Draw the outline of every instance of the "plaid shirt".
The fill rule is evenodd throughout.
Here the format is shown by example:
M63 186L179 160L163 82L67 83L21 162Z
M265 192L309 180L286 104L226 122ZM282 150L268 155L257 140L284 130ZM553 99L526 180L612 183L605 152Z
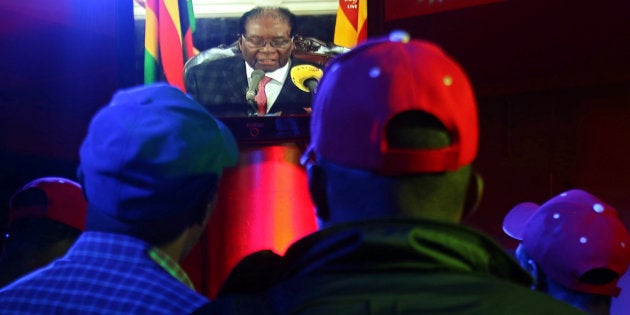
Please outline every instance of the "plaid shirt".
M125 235L97 232L84 232L65 256L1 289L0 290L0 314L189 314L209 300L191 289L192 285L184 271L168 256L141 240Z

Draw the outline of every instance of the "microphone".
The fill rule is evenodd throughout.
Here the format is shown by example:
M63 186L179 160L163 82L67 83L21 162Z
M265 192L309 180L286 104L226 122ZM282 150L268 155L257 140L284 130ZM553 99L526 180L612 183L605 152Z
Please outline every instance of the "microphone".
M312 65L305 64L303 65L299 65L292 67L290 72L291 78L294 84L301 90L305 92L310 92L314 94L316 93L318 83L323 74L322 70Z
M253 71L251 75L251 79L248 86L248 90L246 92L246 100L251 103L255 101L256 92L258 84L263 77L264 77L265 73L264 71L258 69Z

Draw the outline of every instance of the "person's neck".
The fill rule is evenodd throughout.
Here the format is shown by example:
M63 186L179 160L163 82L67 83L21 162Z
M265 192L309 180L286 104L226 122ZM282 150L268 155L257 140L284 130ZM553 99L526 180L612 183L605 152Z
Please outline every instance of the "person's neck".
M169 256L172 259L177 262L181 261L183 257L182 252L182 248L183 240L181 236L180 237L173 241L156 247L158 248L158 249Z
M159 248L158 249L171 257L175 262L181 262L187 255L189 251L196 242L196 239L192 240L194 232L190 226L180 234L177 238L172 241L156 247Z
M593 315L610 315L610 299L606 302L607 301L598 300L586 299L579 297L568 295L553 295L553 297L559 300L569 304L576 308L581 310L588 314Z
M568 290L556 284L548 283L548 294L558 300L562 301L591 315L610 315L611 298L607 296L589 294Z

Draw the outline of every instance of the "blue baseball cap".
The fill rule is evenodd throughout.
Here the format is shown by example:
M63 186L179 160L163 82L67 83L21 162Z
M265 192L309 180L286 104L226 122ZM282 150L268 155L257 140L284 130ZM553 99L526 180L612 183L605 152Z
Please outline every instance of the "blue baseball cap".
M98 230L121 232L133 230L147 222L167 221L173 229L181 229L190 223L185 212L205 197L216 192L216 184L224 168L235 165L238 158L238 146L229 129L195 101L178 89L165 83L150 84L117 91L111 101L94 116L80 150L79 176L88 202L88 215L87 228L98 226Z

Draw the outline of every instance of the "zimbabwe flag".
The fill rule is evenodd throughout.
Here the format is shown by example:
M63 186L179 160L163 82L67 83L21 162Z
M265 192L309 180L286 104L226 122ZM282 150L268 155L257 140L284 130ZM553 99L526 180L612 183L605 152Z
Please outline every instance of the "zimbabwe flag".
M359 43L367 39L367 0L339 0L339 4L336 19L334 38L334 44L347 48L351 48L355 46Z
M145 32L145 47L144 80L145 84L160 81L165 81L185 91L183 76L183 67L185 62L196 54L191 35L195 28L195 20L192 8L192 0L145 0L146 17Z

